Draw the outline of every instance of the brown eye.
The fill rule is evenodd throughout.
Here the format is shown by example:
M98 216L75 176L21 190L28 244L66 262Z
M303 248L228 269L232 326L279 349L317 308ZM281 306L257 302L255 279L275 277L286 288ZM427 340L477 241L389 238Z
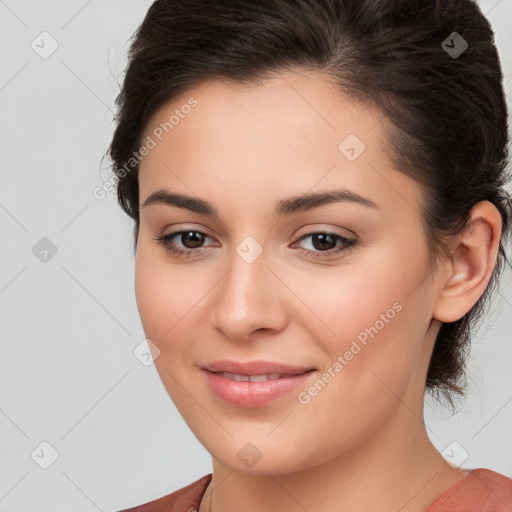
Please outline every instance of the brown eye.
M323 233L320 233L312 235L312 244L314 248L322 251L331 249L335 247L337 242L335 238L329 234Z
M202 253L204 248L203 245L206 238L211 238L202 232L197 230L183 230L181 231L176 231L160 237L156 237L155 240L160 243L170 252L178 256L183 256ZM178 240L179 244L175 241Z
M196 248L200 247L204 241L205 237L204 233L197 231L187 231L181 233L180 240L186 248ZM186 240L190 240L190 244Z
M314 232L303 235L298 239L301 241L311 238L311 244L310 242L311 249L301 249L305 254L317 258L327 257L345 250L352 248L357 244L357 240L348 238L337 233L323 232Z

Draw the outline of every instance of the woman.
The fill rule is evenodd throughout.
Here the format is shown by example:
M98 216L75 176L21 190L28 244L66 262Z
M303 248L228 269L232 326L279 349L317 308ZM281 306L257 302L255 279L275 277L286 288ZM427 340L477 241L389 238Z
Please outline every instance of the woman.
M511 510L512 479L486 468L466 469L445 460L430 441L422 418L425 390L445 395L462 394L464 355L472 327L506 259L504 244L509 231L510 199L505 192L508 132L500 64L489 23L472 0L278 0L248 1L163 0L152 4L132 43L110 155L118 179L118 200L134 221L136 300L157 370L168 393L194 434L212 455L213 472L175 492L130 511L372 511Z

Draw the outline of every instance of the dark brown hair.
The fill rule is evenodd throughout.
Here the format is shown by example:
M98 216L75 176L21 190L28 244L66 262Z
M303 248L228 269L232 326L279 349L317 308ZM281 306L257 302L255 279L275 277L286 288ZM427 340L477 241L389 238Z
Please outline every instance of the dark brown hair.
M443 324L436 341L427 375L426 389L441 392L451 401L450 393L463 394L460 380L463 375L471 328L481 314L506 260L504 245L509 230L510 198L504 188L507 181L508 142L507 107L503 89L501 68L492 29L474 0L158 0L151 5L143 22L132 37L124 81L117 101L116 129L108 151L117 180L117 195L120 206L134 221L134 249L137 244L139 218L138 163L131 157L140 147L148 120L157 109L186 90L208 79L222 79L250 85L281 71L299 69L318 71L338 85L341 91L352 98L376 106L383 115L389 157L396 169L418 181L423 187L426 199L422 207L422 216L432 255L438 256L443 252L445 237L457 235L466 225L472 206L486 199L498 208L504 224L496 267L485 293L469 312L456 322Z

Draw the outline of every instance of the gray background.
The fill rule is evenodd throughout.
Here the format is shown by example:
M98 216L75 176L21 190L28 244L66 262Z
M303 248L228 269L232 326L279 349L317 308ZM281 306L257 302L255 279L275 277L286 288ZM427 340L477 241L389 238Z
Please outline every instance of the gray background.
M152 500L187 484L211 471L210 457L186 426L164 389L153 365L146 365L133 354L144 338L134 299L131 222L120 210L113 195L98 201L91 191L108 179L108 159L99 164L112 136L114 103L125 65L128 39L144 17L151 0L78 0L56 1L0 0L0 110L1 114L0 189L1 254L0 267L0 330L1 336L0 409L1 445L0 512L112 511ZM458 416L427 401L425 415L433 443L447 456L469 468L487 467L512 476L512 447L510 441L512 418L512 377L510 372L512 313L511 270L507 269L492 311L474 339L470 362L468 398L458 406ZM509 103L512 96L512 0L484 0L479 3L493 25L502 61ZM49 36L39 36L46 30L59 46L47 59L39 55L52 48ZM52 449L59 455L47 469L40 466L52 463ZM52 256L51 243L58 251Z

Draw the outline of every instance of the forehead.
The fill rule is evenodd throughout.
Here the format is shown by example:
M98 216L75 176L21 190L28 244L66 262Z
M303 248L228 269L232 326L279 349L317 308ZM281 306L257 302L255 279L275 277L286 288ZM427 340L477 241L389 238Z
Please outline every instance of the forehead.
M378 111L368 105L350 99L342 94L340 89L321 74L312 72L285 71L251 84L244 84L221 79L214 79L202 82L175 97L157 110L148 121L144 135L149 135L155 128L162 127L171 120L172 127L167 126L166 134L171 131L176 135L185 132L187 124L184 119L193 119L193 130L199 138L208 132L210 139L216 135L211 128L221 128L224 133L229 132L231 140L237 133L242 138L252 138L255 142L275 135L277 130L288 128L287 132L315 131L322 135L327 131L332 131L339 139L347 129L357 133L361 136L370 131L381 121L382 117ZM195 103L194 107L189 108L191 101Z
M378 195L380 203L416 196L415 183L392 169L385 152L385 134L380 111L344 96L337 87L320 74L285 72L251 86L220 80L204 82L182 93L156 111L148 123L143 138L151 137L156 145L140 162L140 195L142 200L157 187L177 188L184 191L188 188L199 195L224 197L227 185L258 201L271 190L283 197L315 188L319 190L342 186L357 192Z

